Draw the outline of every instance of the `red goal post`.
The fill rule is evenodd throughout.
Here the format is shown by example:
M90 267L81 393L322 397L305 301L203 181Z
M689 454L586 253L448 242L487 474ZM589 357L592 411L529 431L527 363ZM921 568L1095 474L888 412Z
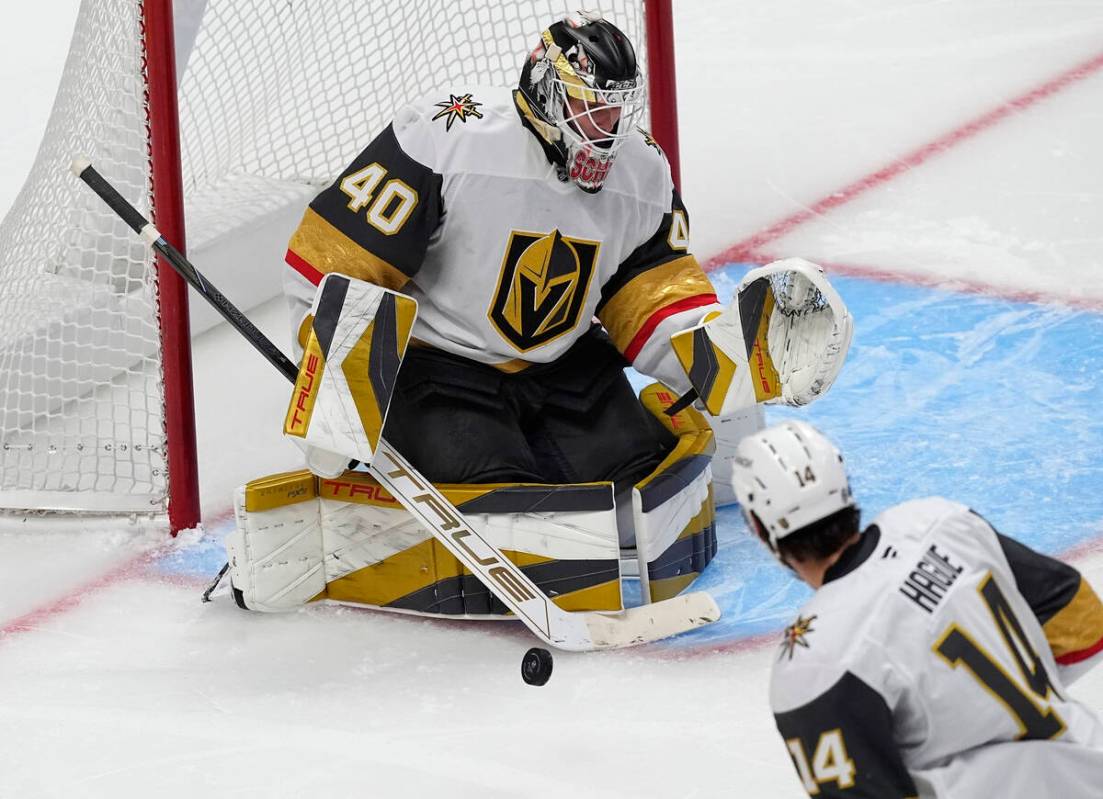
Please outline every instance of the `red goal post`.
M300 0L294 3L234 0L83 0L55 104L32 171L0 228L0 528L52 515L123 517L176 532L199 524L200 504L192 383L191 336L217 322L217 316L197 300L189 304L185 284L66 172L72 156L84 153L183 252L186 232L193 260L244 311L280 293L282 251L305 203L381 129L401 102L449 84L513 85L539 31L564 13L560 2L479 0ZM634 41L649 82L651 132L667 152L676 183L679 179L671 0L609 0L601 10Z

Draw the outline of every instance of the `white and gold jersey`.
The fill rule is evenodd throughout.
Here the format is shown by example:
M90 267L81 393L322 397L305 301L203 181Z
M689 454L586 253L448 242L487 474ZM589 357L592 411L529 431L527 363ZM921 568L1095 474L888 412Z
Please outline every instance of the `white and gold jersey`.
M602 191L590 195L559 179L536 138L524 128L509 89L450 89L406 106L334 182L312 201L289 245L285 286L297 325L306 314L321 275L336 271L409 294L419 302L414 341L509 371L556 360L599 318L622 353L641 370L681 390L689 387L669 348L670 333L693 325L717 305L712 286L689 251L689 219L673 186L666 158L649 134L641 130L624 145Z
M1075 569L996 533L982 518L963 506L938 497L905 502L882 513L826 575L826 580L786 632L773 672L771 699L777 725L808 794L825 797L955 797L1054 797L1087 799L1103 792L1103 725L1093 711L1070 696L1066 685L1078 670L1099 659L1103 644L1103 605Z

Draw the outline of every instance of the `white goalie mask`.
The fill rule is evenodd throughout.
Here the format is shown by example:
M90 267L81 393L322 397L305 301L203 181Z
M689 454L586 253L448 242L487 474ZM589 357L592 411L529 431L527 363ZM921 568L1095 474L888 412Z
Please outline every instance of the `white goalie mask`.
M637 66L633 46L622 32L597 14L579 12L578 16L565 18L542 32L540 43L527 59L521 74L520 89L524 99L518 103L521 113L565 176L590 194L599 191L605 182L619 149L635 132L644 110L645 82Z
M803 421L787 421L745 437L737 447L732 472L733 488L749 527L761 536L776 555L779 540L845 508L854 506L843 458L839 450L825 436ZM757 529L754 518L760 521L763 529Z

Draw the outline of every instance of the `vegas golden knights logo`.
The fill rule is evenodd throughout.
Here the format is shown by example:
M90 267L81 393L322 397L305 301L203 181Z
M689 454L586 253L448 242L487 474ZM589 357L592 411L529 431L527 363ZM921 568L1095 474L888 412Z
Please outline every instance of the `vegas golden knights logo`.
M519 351L524 352L544 344L572 330L578 323L595 267L600 242L561 236L557 229L547 234L512 231L506 249L498 284L488 316L499 333Z

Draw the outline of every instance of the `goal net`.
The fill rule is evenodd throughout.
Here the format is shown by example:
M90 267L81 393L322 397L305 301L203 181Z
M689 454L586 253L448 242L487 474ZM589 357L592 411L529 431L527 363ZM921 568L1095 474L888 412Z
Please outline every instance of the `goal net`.
M470 85L512 85L540 31L564 12L563 4L536 0L505 3L491 0L176 0L176 57L169 37L157 38L151 15L170 10L170 0L83 0L48 128L27 181L0 228L0 509L162 516L178 511L176 527L193 524L198 512L194 486L182 487L169 463L174 446L187 446L193 433L166 425L166 411L190 407L187 380L163 354L165 335L164 293L151 252L67 169L72 157L81 154L164 231L169 207L154 169L182 174L188 248L197 264L230 299L245 308L279 292L279 257L305 204L381 129L402 102L437 89ZM178 87L180 156L177 164L150 143L154 130L176 135L176 120L151 98L156 82L171 79L174 64ZM611 0L601 10L633 39L647 70L643 0ZM252 258L233 248L234 234L243 230L269 248ZM242 298L237 286L259 287L261 293Z

